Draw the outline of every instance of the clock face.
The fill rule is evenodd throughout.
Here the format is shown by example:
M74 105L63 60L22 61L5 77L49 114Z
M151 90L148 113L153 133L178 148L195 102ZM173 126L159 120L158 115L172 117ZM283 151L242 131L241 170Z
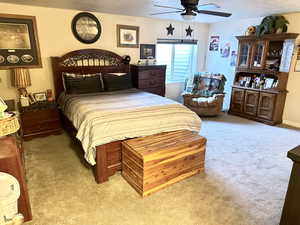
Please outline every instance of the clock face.
M80 13L74 17L72 25L73 32L76 38L80 41L84 43L93 43L98 40L101 34L101 27L100 23L97 18L93 15L89 13Z

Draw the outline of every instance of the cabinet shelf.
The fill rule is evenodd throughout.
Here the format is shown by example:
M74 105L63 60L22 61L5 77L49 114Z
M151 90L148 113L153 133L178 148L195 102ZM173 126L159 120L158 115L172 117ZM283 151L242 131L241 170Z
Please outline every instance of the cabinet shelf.
M275 88L269 89L262 89L247 87L236 85L231 86L234 88L237 88L247 90L257 91L261 92L274 93L274 94L281 93L288 93L288 91L286 90L279 90Z

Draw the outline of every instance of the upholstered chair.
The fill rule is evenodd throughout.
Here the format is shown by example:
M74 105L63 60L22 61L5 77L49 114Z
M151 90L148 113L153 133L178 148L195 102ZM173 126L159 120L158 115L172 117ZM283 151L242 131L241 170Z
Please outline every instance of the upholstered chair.
M224 91L224 87L226 80L225 76L220 74L212 74L208 75L207 74L203 75L196 75L193 79L193 86L191 91L186 91L182 94L184 101L184 105L190 109L195 112L200 116L215 116L219 115L222 111L223 103L225 94ZM203 84L203 80L205 80L205 84Z

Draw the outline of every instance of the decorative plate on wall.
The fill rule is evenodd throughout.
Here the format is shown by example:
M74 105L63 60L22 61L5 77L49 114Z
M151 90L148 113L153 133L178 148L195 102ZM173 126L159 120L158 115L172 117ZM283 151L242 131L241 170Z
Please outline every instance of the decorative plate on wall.
M88 44L94 43L95 42L100 38L102 29L101 30L101 25L98 19L93 14L86 12L81 12L74 17L72 23L72 31L75 37L81 42Z

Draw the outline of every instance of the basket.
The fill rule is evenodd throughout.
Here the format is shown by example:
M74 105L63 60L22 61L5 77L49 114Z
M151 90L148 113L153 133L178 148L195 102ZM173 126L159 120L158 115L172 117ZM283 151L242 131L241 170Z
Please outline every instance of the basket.
M0 137L8 135L14 133L19 130L20 127L18 119L16 115L14 115L8 118L0 119Z

